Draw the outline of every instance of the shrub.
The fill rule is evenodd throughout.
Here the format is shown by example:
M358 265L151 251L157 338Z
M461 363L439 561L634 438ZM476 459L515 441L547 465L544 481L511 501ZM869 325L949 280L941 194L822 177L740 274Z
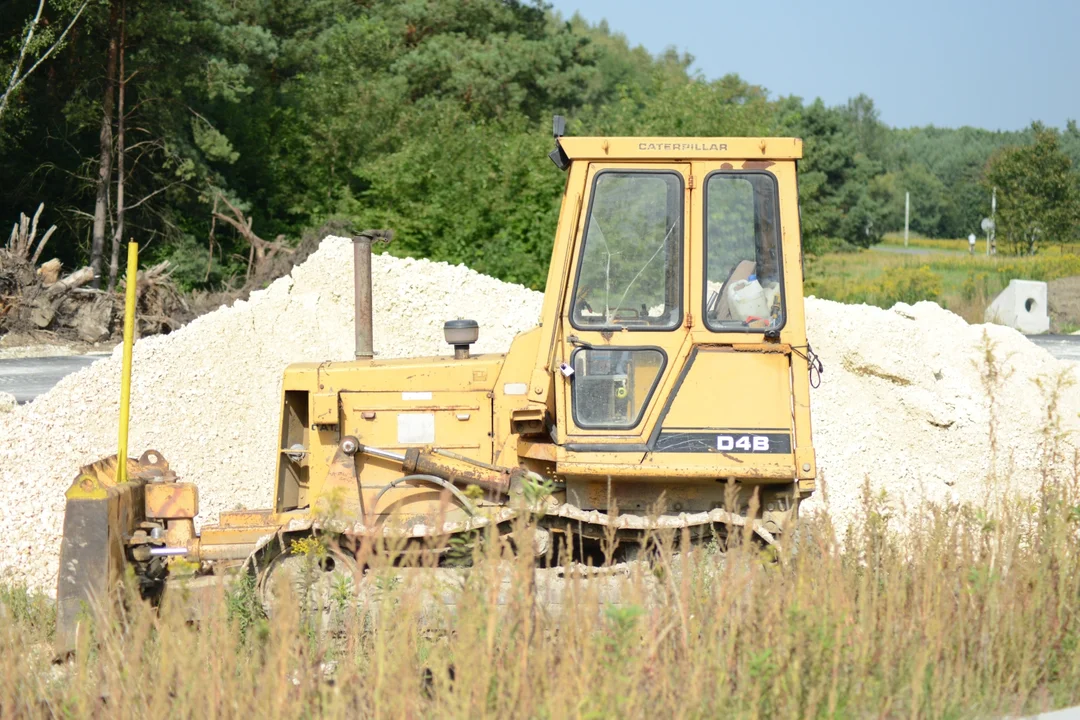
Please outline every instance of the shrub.
M883 307L888 307L898 302L913 303L924 300L937 301L941 295L942 285L941 277L924 265L917 268L900 268L887 274L882 278L879 291L880 303Z
M938 301L942 293L942 277L927 266L916 267L896 267L872 279L850 282L841 277L819 277L807 281L806 292L822 298L848 303L863 303L888 308L899 302L912 303L924 300Z

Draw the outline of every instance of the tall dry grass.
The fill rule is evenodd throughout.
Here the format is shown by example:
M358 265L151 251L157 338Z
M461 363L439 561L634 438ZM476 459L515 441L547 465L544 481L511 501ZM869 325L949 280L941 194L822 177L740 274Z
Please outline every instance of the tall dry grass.
M1080 703L1080 553L1077 549L1080 498L1071 480L1048 483L1041 498L988 510L927 506L912 525L897 529L884 504L867 494L865 513L843 543L837 543L827 516L806 519L785 551L766 557L750 543L737 545L723 555L706 547L678 553L673 538L662 538L656 561L620 578L621 604L600 603L598 593L614 581L568 582L562 610L553 614L537 603L531 560L515 557L503 542L485 542L461 587L452 591L456 610L426 602L416 583L375 559L369 580L380 588L357 606L338 605L334 632L312 632L312 618L288 603L267 622L246 589L218 593L195 624L176 608L157 614L138 603L87 633L75 659L51 665L49 604L11 589L0 596L0 717L197 717L201 718L396 717L994 717Z
M470 547L455 544L450 558L467 569L410 567L398 546L363 554L366 575L337 574L328 585L301 579L292 602L282 601L268 620L250 578L219 586L207 595L165 603L160 613L135 600L84 625L75 658L53 665L50 641L55 617L50 600L14 588L0 588L0 717L219 718L371 717L532 718L744 717L751 718L947 718L1012 716L1080 704L1080 457L1070 448L1058 401L1069 379L1064 375L1037 383L1047 408L1035 454L1044 470L1039 494L1032 498L1003 498L992 490L1002 484L992 432L987 501L979 506L925 505L902 518L893 515L894 502L865 488L862 516L838 538L827 513L804 519L778 550L763 551L748 535L735 533L724 542L690 548L686 538L664 533L651 538L650 558L597 577L557 579L512 547L532 547L533 523L523 520L510 536L480 538ZM998 353L987 338L983 365L993 427L1000 408L994 404L1002 377ZM329 544L298 542L315 576ZM348 592L354 583L361 587L358 601ZM612 557L611 537L602 555Z

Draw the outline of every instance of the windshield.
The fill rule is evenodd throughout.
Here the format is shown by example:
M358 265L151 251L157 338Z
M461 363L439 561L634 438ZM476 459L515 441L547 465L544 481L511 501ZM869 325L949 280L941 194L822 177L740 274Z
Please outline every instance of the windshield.
M572 305L571 324L580 329L626 327L630 329L672 329L681 323L681 262L683 197L681 176L673 172L618 172L604 171L596 176L584 239L584 244Z
M770 173L713 173L706 180L706 244L706 324L711 329L727 332L738 331L751 332L781 328L784 318L775 179Z

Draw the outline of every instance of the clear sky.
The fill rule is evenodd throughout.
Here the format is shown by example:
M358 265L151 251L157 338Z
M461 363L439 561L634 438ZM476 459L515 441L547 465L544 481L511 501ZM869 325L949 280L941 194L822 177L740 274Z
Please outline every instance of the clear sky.
M871 96L885 123L898 127L933 125L944 127L972 126L1006 130L1022 129L1035 119L1063 128L1067 119L1080 119L1080 0L915 0L884 2L880 0L741 0L547 0L567 19L576 11L593 23L606 18L611 28L656 54L671 45L696 57L693 68L711 79L733 71L749 82L767 87L772 96L795 95L811 100L820 96L828 105L839 104L861 92Z

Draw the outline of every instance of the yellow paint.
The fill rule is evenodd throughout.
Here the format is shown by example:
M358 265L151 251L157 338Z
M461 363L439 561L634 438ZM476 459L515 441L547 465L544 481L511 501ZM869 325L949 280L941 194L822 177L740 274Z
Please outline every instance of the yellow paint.
M91 474L84 473L80 473L73 482L66 492L64 497L68 500L103 500L108 498L110 487L101 482L98 478Z
M338 394L335 392L317 392L312 395L312 421L317 424L337 425L339 420L338 413Z
M120 406L119 417L118 457L127 459L132 357L132 352L134 339L136 300L138 253L138 243L129 242L125 305ZM126 463L119 463L117 470L117 483L124 483L127 479Z
M610 161L614 160L660 162L691 160L796 160L802 158L802 140L794 138L690 138L668 137L618 137L606 138L584 137L561 137L558 142L566 154L573 160Z
M146 518L167 519L192 519L198 514L198 492L196 487L193 483L173 482L147 483L144 489L145 503L145 514Z
M789 357L781 354L739 353L703 346L696 354L664 421L664 427L725 429L738 428L792 430L793 420L791 411ZM702 408L710 408L706 417Z

